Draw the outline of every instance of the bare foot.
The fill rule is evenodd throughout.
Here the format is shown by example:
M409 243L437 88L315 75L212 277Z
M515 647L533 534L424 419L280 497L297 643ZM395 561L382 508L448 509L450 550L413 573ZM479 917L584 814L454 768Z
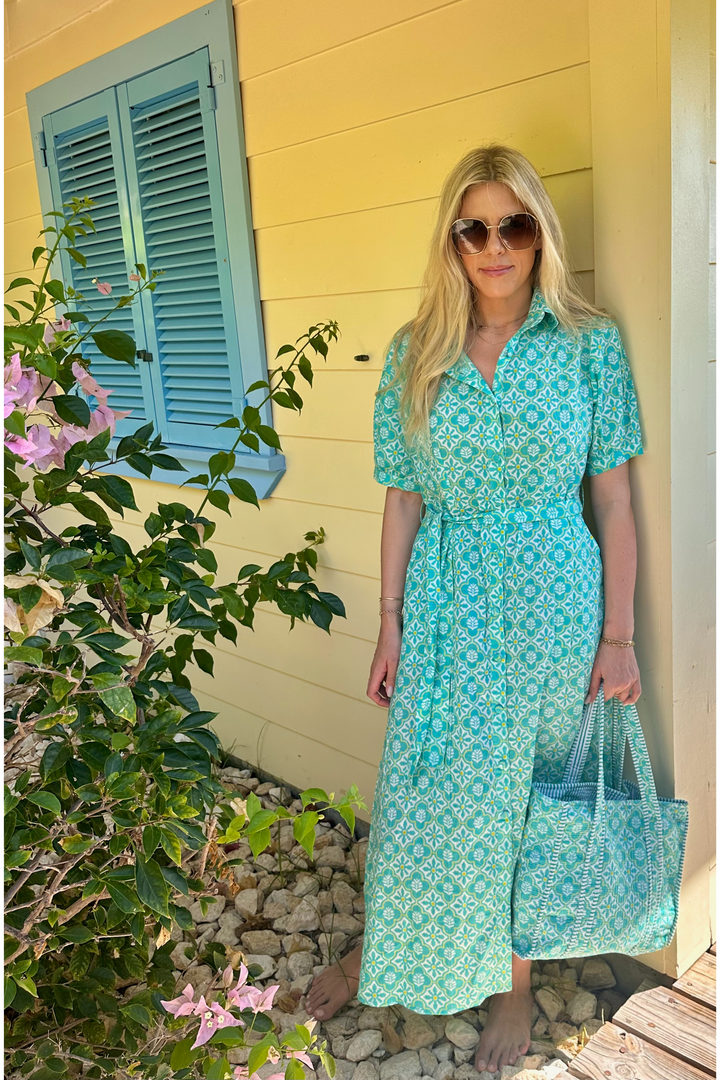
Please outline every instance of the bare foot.
M306 995L306 1010L318 1020L328 1020L357 993L362 951L361 944L340 960L317 975L313 981Z
M475 1059L475 1067L479 1073L485 1070L492 1072L500 1071L507 1064L514 1065L518 1057L525 1054L529 1048L531 1040L531 1026L532 1008L534 996L531 989L524 989L495 994L491 997L488 1020L482 1033Z

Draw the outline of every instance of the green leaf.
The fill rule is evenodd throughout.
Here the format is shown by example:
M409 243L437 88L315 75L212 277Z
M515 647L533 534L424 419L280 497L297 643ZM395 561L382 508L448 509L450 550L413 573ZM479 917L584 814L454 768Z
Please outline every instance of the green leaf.
M136 722L136 704L132 692L128 687L122 686L116 686L116 687L104 690L100 692L101 699L114 714L132 723Z
M19 545L21 550L24 555L27 562L33 570L39 569L41 565L41 558L37 549L30 544L19 538Z
M146 520L144 524L144 528L152 540L156 537L163 531L164 525L162 520L159 515L155 513L151 513Z
M156 467L168 471L188 471L175 457L162 453L156 453L152 455L151 460Z
M33 266L36 266L39 257L45 253L47 249L45 246L38 246L33 249L32 258Z
M181 866L182 850L179 839L171 832L161 829L160 832L160 842L167 855L171 858L174 863Z
M78 834L75 834L61 838L59 842L63 849L70 854L80 854L90 849L95 843L94 839L84 837Z
M4 1006L7 1009L11 1004L15 997L17 990L17 986L13 979L8 976L5 977Z
M150 857L155 851L160 840L160 831L156 825L146 825L143 830L142 837L143 850L146 857Z
M128 363L135 368L135 342L131 336L121 331L113 330L93 332L91 336L97 347L104 355L112 359Z
M174 1046L170 1060L170 1067L175 1071L179 1071L188 1067L204 1051L200 1046L195 1050L192 1049L192 1045L195 1039L194 1033Z
M94 478L86 484L86 488L100 493L107 493L112 500L124 507L135 510L139 509L136 503L132 486L125 478L111 474Z
M58 279L52 279L50 280L46 280L44 286L45 291L55 300L63 303L65 299L65 292L63 282Z
M151 1017L149 1012L142 1004L130 1004L120 1008L120 1012L145 1027L149 1027L151 1022Z
M211 653L203 649L195 649L193 653L194 659L200 669L207 674L213 675L214 659Z
M71 424L78 424L84 428L89 426L91 415L90 409L85 399L73 394L68 395L56 395L51 399L60 418Z
M36 805L44 809L51 811L57 815L61 815L62 809L61 804L58 798L50 792L44 791L29 794L26 796L27 800Z
M26 433L25 424L25 414L19 410L15 410L5 418L4 424L5 430L11 434L21 437L25 437Z
M18 646L14 647L9 647L5 649L5 660L32 664L37 666L41 664L43 657L42 650L24 646Z
M61 927L57 932L59 937L77 944L84 944L95 939L95 935L88 927L81 925L76 925L67 927Z
M36 286L37 283L26 277L21 277L13 279L13 280L5 291L8 292L14 289L25 285Z
M126 914L133 914L141 909L137 897L129 886L121 882L109 880L105 879L104 884L113 901L120 911Z
M230 516L229 501L229 497L226 491L219 489L214 489L209 492L208 497L209 502L214 506L222 510Z
M133 453L128 456L127 460L129 465L138 472L149 478L151 477L153 465L151 460L146 455L139 453Z
M85 565L91 560L91 553L83 549L72 546L59 549L52 554L48 562L48 569L54 569L58 567L69 565L75 567L80 567Z
M227 1057L223 1058L212 1062L206 1074L207 1080L222 1080L231 1073L230 1066ZM304 1077L304 1073L300 1074Z
M85 269L87 265L87 260L84 254L72 247L67 247L67 251L74 260L78 263Z
M30 612L40 600L43 594L43 590L37 585L31 584L20 589L19 594L19 601L25 612Z
M194 612L185 616L179 621L178 626L181 629L210 630L217 630L217 622L209 616L199 612Z
M243 501L256 505L259 510L259 505L256 492L250 483L242 478L234 477L229 477L228 482L233 494L237 498Z
M277 432L272 428L266 425L259 424L255 429L259 437L268 445L276 449L280 450L281 446Z
M158 864L151 860L146 860L140 853L136 851L135 872L136 885L139 900L152 910L162 915L169 916L168 905L169 889Z

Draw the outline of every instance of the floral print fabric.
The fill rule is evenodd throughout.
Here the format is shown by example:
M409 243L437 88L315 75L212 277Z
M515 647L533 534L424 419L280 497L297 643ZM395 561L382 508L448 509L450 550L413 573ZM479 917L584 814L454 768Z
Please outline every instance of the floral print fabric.
M535 289L527 319L501 353L491 388L466 354L444 372L429 420L435 461L408 450L398 412L398 387L376 397L374 416L375 480L423 495L423 514L406 573L402 647L375 790L365 876L366 924L357 999L368 1005L402 1004L417 1013L446 1014L477 1006L490 994L511 990L511 898L513 878L532 778L559 781L579 725L604 615L601 553L582 516L581 477L606 471L643 452L634 383L618 329L611 319L597 319L576 338L562 330L539 289ZM379 381L383 389L407 346L407 337L390 347ZM593 741L582 779L595 779L598 749Z

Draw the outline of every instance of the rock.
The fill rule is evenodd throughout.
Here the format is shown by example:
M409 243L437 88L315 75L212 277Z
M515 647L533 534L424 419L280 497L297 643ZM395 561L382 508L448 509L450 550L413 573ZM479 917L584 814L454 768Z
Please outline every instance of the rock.
M311 900L304 898L291 914L288 920L287 929L288 933L291 934L303 931L313 931L319 929L320 925L320 921L316 906Z
M518 1064L512 1065L507 1064L500 1070L500 1080L511 1080L519 1074L523 1070L516 1065Z
M436 1040L435 1031L421 1015L411 1013L405 1017L404 1030L402 1037L404 1047L409 1050L418 1050L422 1047L431 1047ZM420 1062L424 1071L428 1072L424 1062ZM433 1068L436 1062L433 1055Z
M284 958L287 966L288 977L292 980L297 979L312 973L314 965L314 958L308 951L297 951Z
M236 911L244 920L258 914L263 905L264 896L256 887L243 889L235 896L234 902Z
M291 891L296 895L302 897L310 895L315 895L319 892L320 886L318 879L315 875L300 873L297 877L295 884Z
M288 956L297 951L306 951L316 953L317 947L314 941L306 935L299 933L294 933L286 935L282 939L282 945L285 952Z
M560 962L549 962L544 963L542 967L542 973L545 975L553 976L557 978L561 977Z
M548 1062L543 1068L544 1075L554 1080L555 1077L560 1076L567 1071L568 1067L567 1062L560 1058L555 1057Z
M336 931L332 933L321 933L318 938L318 942L323 960L329 963L334 962L344 954L347 942L347 938L345 934Z
M357 1017L359 1030L373 1029L382 1030L382 1027L388 1022L390 1009L387 1007L376 1008L368 1006L363 1006Z
M241 890L253 889L257 887L257 875L244 866L237 865L232 868L235 881Z
M357 892L346 882L340 881L333 884L330 890L334 908L338 913L352 915L354 910L354 903L358 896Z
M238 941L236 930L244 924L244 918L233 909L224 913L220 916L219 923L219 930L215 937L215 941L237 947Z
M453 1053L453 1059L456 1066L459 1066L467 1063L474 1059L475 1055L475 1048L462 1049L455 1046Z
M600 957L589 957L585 962L582 968L580 979L580 985L589 989L603 989L610 988L616 985L616 980L608 963Z
M178 982L179 992L181 992L189 982L193 986L195 993L195 1000L198 1000L199 996L205 994L214 978L214 973L212 969L209 965L199 965L189 968Z
M438 1063L432 1075L433 1075L434 1080L452 1080L455 1076L455 1069L453 1063L447 1060L438 1062Z
M539 1054L535 1054L533 1055L526 1055L517 1062L523 1069L530 1070L539 1070L547 1061L547 1056Z
M535 998L538 1004L543 1011L550 1022L556 1021L558 1017L564 1013L565 1009L565 1001L555 990L548 986L538 988L535 992Z
M365 927L365 922L351 915L335 913L324 923L334 932L338 931L343 933L349 937L352 937L364 931Z
M548 1028L549 1022L546 1016L540 1015L533 1025L531 1031L531 1036L535 1039L540 1038L548 1033L549 1027Z
M337 1015L324 1021L320 1021L320 1027L332 1038L339 1036L352 1036L356 1034L358 1030L357 1018L352 1016L346 1012L341 1015Z
M191 904L189 911L192 918L196 924L205 923L216 921L223 912L226 904L226 898L220 895L207 902L207 912L203 914L199 900Z
M287 889L274 890L268 894L263 907L263 913L266 918L273 920L287 914L290 910L289 900L292 895Z
M341 847L334 845L328 845L320 850L317 854L314 860L316 867L344 868L346 859L345 851Z
M566 1003L566 1010L569 1021L574 1025L578 1025L584 1021L588 1020L595 1017L597 1005L597 999L595 995L586 990L580 990Z
M358 1064L353 1074L352 1080L376 1080L379 1076L379 1067L373 1060L366 1060Z
M497 1074L484 1073L478 1074L472 1065L468 1063L466 1063L459 1066L455 1073L456 1080L478 1080L479 1077L495 1077Z
M463 1020L456 1017L451 1017L445 1025L445 1035L448 1040L461 1050L466 1050L474 1048L479 1042L479 1035L475 1028Z
M432 1074L438 1063L437 1059L430 1049L426 1047L420 1047L418 1050L420 1064L424 1074Z
M267 852L262 852L254 861L256 866L257 866L268 871L276 871L278 868L278 863L276 858Z
M291 981L290 986L290 990L299 990L302 995L307 993L315 977L313 973L308 973Z
M577 1027L567 1023L564 1022L560 1023L551 1023L549 1027L549 1032L550 1036L555 1043L561 1043L568 1039L576 1038L580 1033Z
M240 938L243 948L248 951L253 953L257 953L269 956L278 956L283 952L281 940L275 932L271 930L256 930L243 932Z
M541 1070L529 1069L523 1068L521 1071L516 1073L513 1080L546 1080L546 1073Z
M357 1033L348 1044L345 1055L348 1060L355 1062L362 1061L370 1057L373 1053L382 1044L382 1035L380 1031L375 1029L367 1029Z
M334 1080L353 1080L357 1066L352 1062L347 1061L339 1058L336 1062L336 1068ZM316 1074L318 1080L328 1080L328 1075L321 1063Z
M408 1080L419 1079L422 1075L418 1053L412 1049L395 1055L380 1064L380 1080Z
M181 971L187 970L195 958L196 950L194 943L180 942L176 946L171 953L170 957L175 968ZM190 956L186 955L186 949Z
M454 1045L447 1041L444 1041L433 1048L433 1052L440 1062L445 1061L451 1061L453 1057Z
M219 924L216 922L208 924L200 924L200 928L202 932L198 934L195 940L197 952L199 952L206 943L214 938L219 929Z
M264 979L272 975L275 970L275 961L270 955L264 954L257 954L245 953L245 962L248 967L252 964L258 964L261 968L261 972L257 978Z

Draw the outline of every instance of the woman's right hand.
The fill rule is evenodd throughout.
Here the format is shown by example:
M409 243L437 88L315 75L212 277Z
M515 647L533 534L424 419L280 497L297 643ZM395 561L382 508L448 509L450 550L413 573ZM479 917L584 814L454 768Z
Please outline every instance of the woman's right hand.
M394 688L401 649L402 636L401 615L387 613L382 616L382 622L375 654L373 658L367 690L367 696L377 704L388 709Z

